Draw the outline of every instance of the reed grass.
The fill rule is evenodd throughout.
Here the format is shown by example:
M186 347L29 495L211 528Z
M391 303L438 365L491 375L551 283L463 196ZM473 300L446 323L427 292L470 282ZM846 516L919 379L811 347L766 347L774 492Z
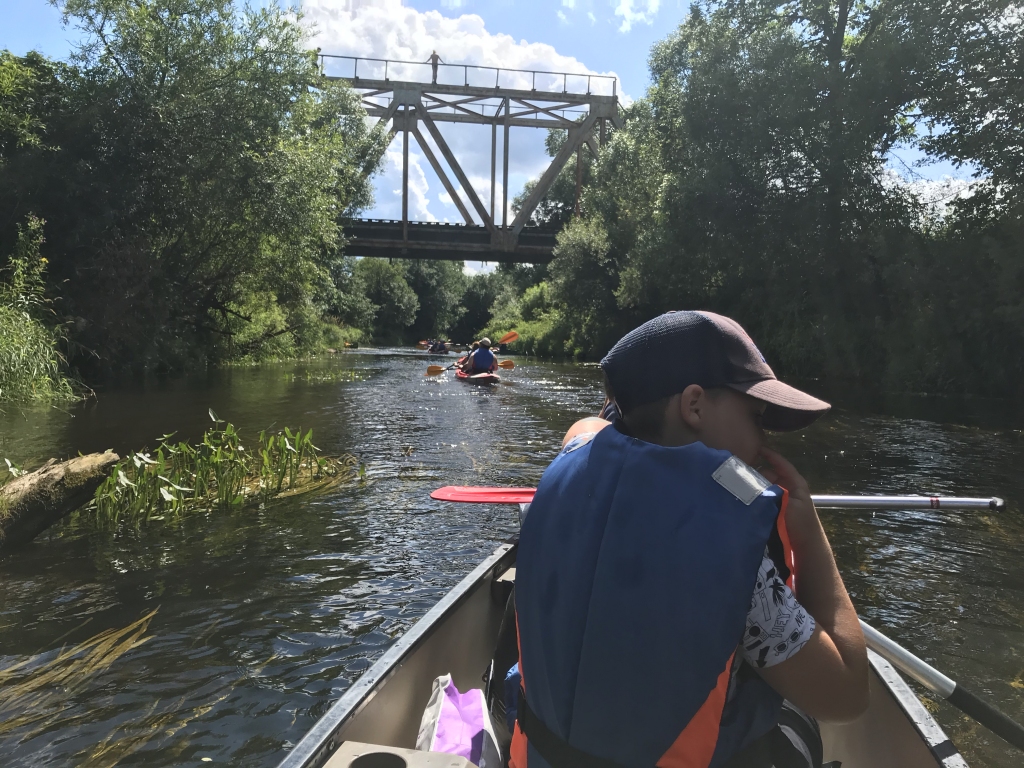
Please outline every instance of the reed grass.
M261 431L257 440L246 447L233 424L220 421L211 410L216 426L207 431L197 445L171 441L172 435L164 435L156 451L140 451L116 464L108 478L96 491L93 508L100 521L115 525L121 520L142 521L158 516L177 516L191 511L232 508L302 493L363 477L366 471L354 456L325 457L312 441L312 430Z
M18 226L18 240L5 268L0 275L0 401L29 402L69 401L77 398L73 382L65 373L66 362L59 348L64 340L63 329L55 320L55 316L45 295L45 281L46 259L40 256L39 250L43 240L41 220L29 216L25 226Z

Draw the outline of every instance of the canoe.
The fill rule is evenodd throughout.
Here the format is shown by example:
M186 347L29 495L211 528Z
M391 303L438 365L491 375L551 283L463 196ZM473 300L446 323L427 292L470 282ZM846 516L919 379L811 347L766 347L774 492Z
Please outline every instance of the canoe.
M481 385L491 385L500 383L501 379L497 374L491 373L484 373L472 375L457 369L456 374L456 378L467 383Z
M369 768L373 766L441 767L473 765L462 758L412 750L434 678L449 673L460 691L482 687L491 665L515 575L516 542L511 541L498 547L392 646L340 698L279 764L279 768ZM844 768L967 768L967 763L898 672L880 656L869 650L871 672L869 709L857 720L846 724L821 724L825 762L839 760ZM494 726L500 737L507 737L502 716L496 716Z

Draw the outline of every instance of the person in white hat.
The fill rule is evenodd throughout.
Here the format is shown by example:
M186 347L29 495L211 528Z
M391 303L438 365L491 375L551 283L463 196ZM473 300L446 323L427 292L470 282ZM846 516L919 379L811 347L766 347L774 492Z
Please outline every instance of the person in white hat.
M496 356L491 351L492 341L486 337L480 340L478 349L471 353L467 361L464 369L471 375L492 372L498 368Z

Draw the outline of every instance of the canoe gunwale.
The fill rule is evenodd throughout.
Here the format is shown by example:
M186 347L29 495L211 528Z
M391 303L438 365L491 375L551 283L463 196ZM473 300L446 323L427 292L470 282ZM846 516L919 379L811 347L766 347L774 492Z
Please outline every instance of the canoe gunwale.
M482 581L500 576L515 560L517 545L514 539L501 545L477 566L386 650L384 654L356 680L278 764L278 768L320 768L342 742L337 737L343 725L373 698L376 691L429 637L433 631L465 601Z
M892 697L922 738L937 763L944 768L968 768L968 765L954 744L897 670L879 654L869 649L868 654L870 664Z

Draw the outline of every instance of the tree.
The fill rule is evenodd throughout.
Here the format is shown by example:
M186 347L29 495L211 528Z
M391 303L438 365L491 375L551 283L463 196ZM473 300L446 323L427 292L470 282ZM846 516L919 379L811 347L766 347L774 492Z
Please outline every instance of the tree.
M461 302L464 312L450 330L450 337L457 342L464 343L476 340L482 337L482 330L487 326L491 316L491 310L498 296L508 284L508 279L503 271L497 270L489 273L478 273L469 278Z
M1024 19L1019 4L1000 0L977 0L946 9L943 20L957 31L956 45L950 48L942 65L935 68L930 81L928 95L922 100L921 111L932 131L921 141L926 150L962 166L975 167L983 181L960 207L972 220L990 221L1004 211L1024 206L1024 144L1019 140L1024 131Z
M530 219L530 225L561 230L575 214L577 195L577 170L580 174L580 189L590 184L595 159L589 148L584 145L581 157L582 161L577 168L577 159L571 160L566 164L555 178L550 189L537 206ZM567 131L562 129L550 129L545 139L545 148L548 156L554 158L568 139ZM528 180L523 189L513 200L512 207L514 213L518 214L527 198L535 188L538 180Z
M566 324L571 331L571 341L575 349L584 350L607 349L622 335L624 318L617 310L615 291L618 284L618 274L609 256L611 248L607 232L599 218L574 219L559 235L554 258L550 266L550 293L553 304L560 308ZM524 319L529 319L528 310L523 308Z
M419 308L409 333L416 338L411 341L442 337L448 334L465 311L462 305L462 299L467 287L467 279L463 272L463 262L414 260L405 262L406 280L418 298Z
M46 157L37 146L17 149L0 170L0 223L18 211L32 211L48 220L47 250L53 284L65 286L64 311L76 318L77 342L99 353L105 366L179 366L194 358L216 359L242 353L258 355L262 344L287 338L290 348L304 347L318 336L311 327L338 299L332 276L342 246L339 221L371 200L365 173L379 158L380 137L368 133L358 101L346 87L322 79L302 24L278 6L241 10L228 0L67 0L62 6L66 22L78 25L86 39L70 67L55 66L58 97L31 100L42 103ZM53 76L38 78L40 94L53 87ZM0 238L13 237L10 224Z
M404 342L409 327L415 322L419 306L417 295L407 282L404 264L376 258L364 258L357 261L354 274L364 287L366 296L375 308L372 330L373 339L379 343L396 344Z

